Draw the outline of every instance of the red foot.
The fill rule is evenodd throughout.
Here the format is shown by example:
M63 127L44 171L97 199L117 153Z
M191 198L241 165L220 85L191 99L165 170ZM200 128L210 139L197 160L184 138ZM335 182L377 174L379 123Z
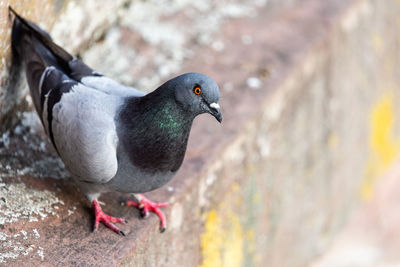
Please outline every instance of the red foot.
M120 218L110 216L104 213L98 203L97 200L93 200L92 205L93 209L95 213L95 220L94 224L93 231L96 231L100 222L101 222L107 227L115 232L124 236L126 234L113 224L114 223L127 223L127 220Z
M163 232L166 230L166 218L164 214L159 208L160 207L165 207L169 205L169 202L164 202L156 203L152 202L146 198L141 194L138 194L138 199L139 203L134 201L128 200L124 203L128 206L133 206L138 207L141 211L142 218L143 217L147 217L149 214L149 212L153 212L157 214L160 219L160 231Z

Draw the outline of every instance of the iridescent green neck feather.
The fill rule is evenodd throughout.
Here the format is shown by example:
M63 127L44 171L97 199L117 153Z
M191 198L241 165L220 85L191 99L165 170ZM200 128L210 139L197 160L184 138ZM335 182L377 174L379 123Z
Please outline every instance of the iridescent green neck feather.
M161 102L156 96L148 99L132 99L120 114L120 126L126 129L117 131L120 133L119 139L122 145L135 165L149 171L176 171L180 166L183 160L192 123L195 115L186 111L180 107L178 103L171 98L163 98Z

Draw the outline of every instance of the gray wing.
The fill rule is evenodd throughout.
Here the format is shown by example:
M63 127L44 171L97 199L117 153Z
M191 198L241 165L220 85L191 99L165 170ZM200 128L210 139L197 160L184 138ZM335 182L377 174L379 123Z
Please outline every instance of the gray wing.
M82 78L80 82L85 85L103 92L104 93L108 94L117 95L123 97L133 96L138 97L145 95L143 92L136 89L132 87L122 85L117 82L116 81L105 76L87 76Z
M87 86L98 90L103 92L103 93L122 96L124 97L129 96L134 96L139 97L144 95L144 93L132 87L122 85L114 80L100 74L89 67L79 59L74 58L67 63L71 71L72 72L68 75L75 80Z
M49 136L52 140L55 147L66 166L77 180L98 183L105 183L114 177L117 171L118 165L116 154L116 149L118 140L114 118L123 98L113 95L109 95L97 90L71 80L63 76L65 78L60 84L49 91L44 98L42 120ZM51 72L47 74L47 79L43 82L50 81L52 76L57 76L59 73L54 67Z

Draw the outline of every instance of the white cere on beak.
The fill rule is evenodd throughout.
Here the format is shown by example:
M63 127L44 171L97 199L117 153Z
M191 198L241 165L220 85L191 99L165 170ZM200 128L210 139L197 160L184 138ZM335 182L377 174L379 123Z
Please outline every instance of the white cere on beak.
M220 107L218 103L212 103L211 102L210 107L216 109L220 109Z

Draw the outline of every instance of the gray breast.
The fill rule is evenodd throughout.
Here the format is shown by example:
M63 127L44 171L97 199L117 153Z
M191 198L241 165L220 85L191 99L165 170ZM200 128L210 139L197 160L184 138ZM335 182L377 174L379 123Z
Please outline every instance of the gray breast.
M133 165L123 148L119 147L117 152L118 162L118 169L116 175L107 184L108 187L112 188L117 191L127 193L142 193L154 190L164 185L172 179L176 172L167 171L165 172L154 172L145 170Z

